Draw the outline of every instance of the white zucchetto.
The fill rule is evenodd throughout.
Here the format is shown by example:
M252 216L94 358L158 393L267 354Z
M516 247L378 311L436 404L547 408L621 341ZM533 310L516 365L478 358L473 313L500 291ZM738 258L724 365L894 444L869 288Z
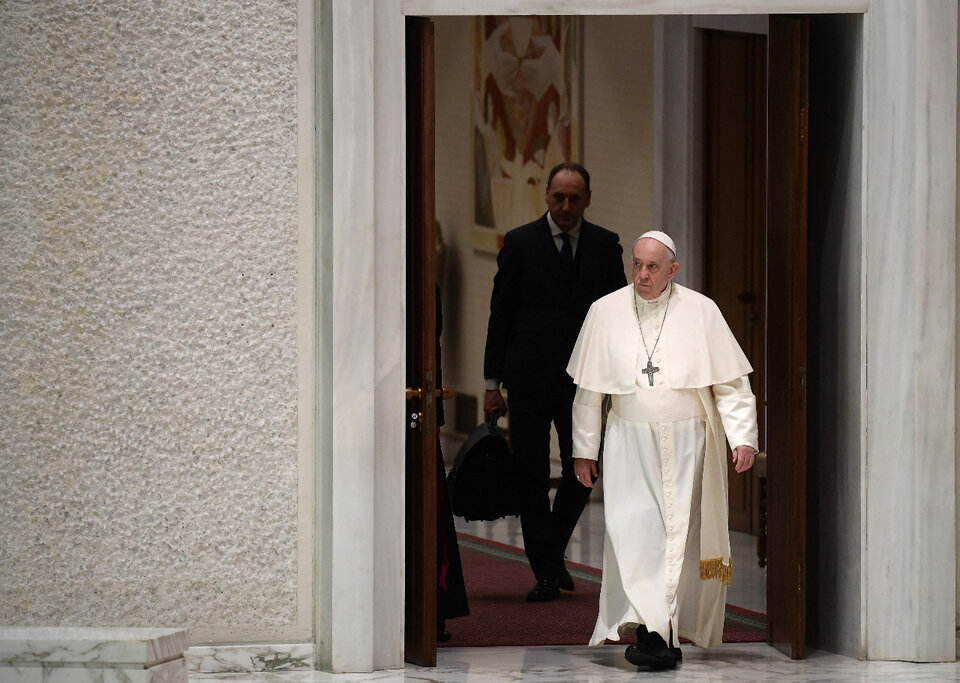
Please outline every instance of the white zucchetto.
M663 232L658 230L652 230L647 232L646 232L636 239L638 240L646 238L651 238L660 242L669 248L673 253L675 258L677 254L676 245L670 236Z

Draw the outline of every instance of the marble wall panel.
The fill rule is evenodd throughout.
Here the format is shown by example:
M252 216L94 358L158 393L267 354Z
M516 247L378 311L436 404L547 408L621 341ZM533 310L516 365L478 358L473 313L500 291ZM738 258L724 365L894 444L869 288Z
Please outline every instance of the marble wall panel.
M865 397L864 530L864 650L867 658L941 661L955 658L955 449L954 400L956 293L956 183L957 3L933 0L918 2L876 0L864 18L865 62L865 148L864 229L866 369Z
M862 16L844 15L811 18L809 203L808 226L809 300L808 349L808 431L810 435L808 457L808 519L812 520L808 543L808 645L854 657L862 656L861 615L863 501L863 442L860 417L864 409L863 378L865 359L862 330L862 175L863 69Z
M321 472L328 476L320 492L321 508L329 514L318 519L321 549L318 577L325 593L317 617L318 665L336 671L364 671L403 666L404 525L403 498L405 344L403 336L405 309L403 138L403 68L404 22L395 5L366 1L334 3L321 7L321 21L332 27L321 70L332 76L321 81L321 142L332 171L320 194L324 236L331 259L320 264L329 287L320 293L328 305L331 364L329 384L320 388L333 398L322 406L320 420L329 421L330 431L323 436Z

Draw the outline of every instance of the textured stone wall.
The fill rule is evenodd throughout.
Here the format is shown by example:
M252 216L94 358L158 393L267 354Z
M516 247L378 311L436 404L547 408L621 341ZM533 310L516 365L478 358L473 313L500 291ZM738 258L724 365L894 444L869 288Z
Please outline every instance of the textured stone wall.
M0 624L165 625L264 634L294 623L297 610L296 320L296 3L291 0L219 0L215 2L8 0L0 3L0 512Z

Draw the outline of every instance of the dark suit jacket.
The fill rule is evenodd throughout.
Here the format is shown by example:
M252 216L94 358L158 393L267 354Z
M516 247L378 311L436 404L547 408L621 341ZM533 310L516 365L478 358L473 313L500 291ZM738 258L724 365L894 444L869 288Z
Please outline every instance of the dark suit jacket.
M498 271L494 281L484 360L484 378L499 378L506 389L527 392L547 391L560 376L565 377L565 369L588 309L595 300L627 284L618 234L583 220L574 260L572 276L564 278L558 249L552 237L545 213L540 219L507 232L498 259Z

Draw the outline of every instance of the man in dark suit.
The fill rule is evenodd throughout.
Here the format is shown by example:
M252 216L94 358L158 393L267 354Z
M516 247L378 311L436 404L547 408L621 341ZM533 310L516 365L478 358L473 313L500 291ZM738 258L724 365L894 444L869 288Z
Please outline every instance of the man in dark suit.
M619 235L581 219L591 200L589 173L579 164L563 163L552 169L546 185L545 200L548 210L540 219L507 232L498 257L498 271L494 281L484 360L485 389L484 410L488 417L495 409L502 416L509 408L511 441L525 496L521 522L526 554L537 583L526 595L528 601L539 602L557 599L560 589L573 590L574 586L563 560L566 547L591 490L577 482L572 459L572 403L576 388L565 369L590 304L599 298L626 285ZM557 431L563 475L550 509L550 422ZM500 384L508 390L509 407L500 391Z

